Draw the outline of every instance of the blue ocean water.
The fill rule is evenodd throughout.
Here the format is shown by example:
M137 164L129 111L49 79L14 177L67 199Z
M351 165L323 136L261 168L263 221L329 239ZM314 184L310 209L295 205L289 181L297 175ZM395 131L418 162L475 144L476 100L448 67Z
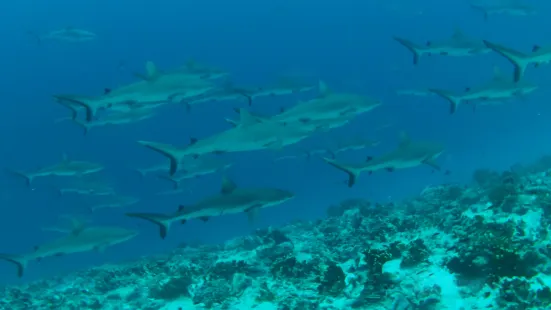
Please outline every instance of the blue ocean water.
M394 91L401 88L434 87L460 91L490 78L496 64L508 73L513 70L508 62L493 53L470 57L423 57L419 65L413 66L410 53L391 39L396 35L420 42L450 36L457 26L471 36L498 42L523 50L547 39L549 4L537 2L540 14L528 17L498 16L487 22L463 1L340 1L152 1L88 1L22 1L1 3L3 48L1 52L3 112L0 116L2 131L1 166L12 169L30 170L56 162L65 152L70 157L103 163L120 192L141 197L142 201L129 210L168 212L219 190L221 175L215 174L193 181L193 193L179 197L160 197L153 194L169 186L164 181L153 179L142 180L130 169L156 163L165 159L137 145L136 140L160 141L183 145L192 137L206 137L229 127L222 118L235 115L234 107L248 107L242 102L215 102L195 107L189 113L181 106L169 107L153 119L133 125L100 128L83 137L81 128L69 122L55 124L54 120L66 115L66 109L54 103L51 96L57 93L102 94L103 90L134 81L131 72L142 71L146 61L153 61L161 68L177 67L191 58L229 70L234 83L268 84L287 72L296 72L324 80L332 89L355 92L382 99L384 104L375 111L360 116L349 125L321 135L318 139L334 139L361 134L382 141L381 146L347 155L350 160L361 160L367 156L375 156L396 147L399 131L407 131L411 137L441 142L447 148L439 163L452 173L447 176L424 168L362 176L356 187L348 188L341 182L346 176L319 160L272 162L274 151L267 151L230 155L236 163L229 173L238 185L283 187L296 193L297 197L289 203L262 211L254 227L248 226L246 216L234 215L211 219L208 223L195 221L173 228L170 238L161 242L154 227L125 217L120 209L107 210L91 215L95 224L107 224L139 229L141 234L134 240L109 249L104 253L85 253L45 260L31 267L23 280L16 279L12 264L0 264L1 282L14 283L65 273L88 266L115 262L168 251L184 242L215 243L248 233L255 228L284 224L297 219L315 219L325 217L326 207L347 198L360 197L374 201L389 202L416 195L427 186L452 182L469 183L473 171L480 168L505 169L513 163L531 161L551 151L546 132L550 130L547 67L531 70L529 78L541 87L529 98L502 105L480 107L474 112L466 108L453 115L448 115L448 106L439 98L397 96ZM60 214L87 214L79 201L60 199L48 187L47 181L38 180L30 191L21 179L5 173L2 177L0 229L0 252L24 253L55 236L40 228L57 223ZM95 41L76 44L51 41L38 44L27 32L43 33L69 26L91 30L99 36ZM273 115L283 106L292 106L298 98L291 97L260 99L250 110ZM391 128L375 130L390 123Z

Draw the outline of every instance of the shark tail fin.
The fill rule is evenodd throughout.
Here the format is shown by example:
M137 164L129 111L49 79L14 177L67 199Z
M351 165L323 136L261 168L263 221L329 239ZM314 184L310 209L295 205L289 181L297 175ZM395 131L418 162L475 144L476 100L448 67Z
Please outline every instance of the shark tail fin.
M59 95L54 95L54 98L60 103L64 101L69 102L82 107L85 109L86 113L86 121L91 121L94 117L96 113L97 112L95 107L93 107L90 103L85 100L74 98L69 96ZM61 103L65 106L66 104ZM76 119L76 114L75 117Z
M80 120L76 119L73 119L73 122L78 125L83 129L83 134L86 136L88 133L91 127L90 123L84 122Z
M471 4L470 7L472 9L476 11L478 11L482 13L484 18L484 21L487 22L488 22L489 16L488 11L482 7L475 5Z
M338 169L343 171L347 173L349 178L347 183L348 187L352 187L356 182L359 176L358 172L345 165L338 162L336 160L324 157L323 159L329 164Z
M178 169L179 161L176 154L176 148L172 145L153 142L143 141L138 141L138 143L144 146L165 156L170 160L170 166L169 171L170 175L174 175Z
M160 232L160 237L165 240L170 226L169 217L163 214L151 213L126 213L126 215L130 217L139 218L150 222L155 224L159 226Z
M180 185L178 181L173 178L169 177L171 176L161 175L157 175L157 177L168 181L172 182L173 186L174 191L175 190L179 189L179 185Z
M398 37L393 37L393 39L405 47L412 52L413 56L413 64L416 65L418 64L420 56L419 50L419 46L416 44L408 40Z
M450 114L454 114L456 111L458 107L461 102L462 98L448 91L439 89L429 89L429 91L447 100L450 104Z
M6 254L0 254L0 259L3 260L10 262L16 265L17 269L17 276L21 278L23 275L26 268L26 260L19 256Z
M33 176L19 171L6 169L6 171L14 175L19 176L25 179L27 187L30 188L31 188L33 179Z
M514 66L514 81L517 82L524 76L525 71L527 67L531 62L531 58L527 55L513 49L484 40L484 44L490 49L509 60Z

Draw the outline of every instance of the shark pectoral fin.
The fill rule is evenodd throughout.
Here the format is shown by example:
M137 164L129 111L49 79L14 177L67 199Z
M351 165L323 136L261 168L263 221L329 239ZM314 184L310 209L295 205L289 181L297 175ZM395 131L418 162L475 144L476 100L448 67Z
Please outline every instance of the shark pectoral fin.
M423 162L423 163L435 169L436 170L440 171L441 169L441 168L433 159L429 159L424 161Z
M237 187L237 185L231 180L226 176L224 176L222 182L221 193L226 195L232 193Z
M0 254L0 259L3 260L10 262L16 265L17 269L17 275L18 277L22 277L24 273L26 267L27 261L22 257L14 255L4 254Z
M207 216L202 216L204 217L200 217L199 219L204 222L206 222L211 218Z

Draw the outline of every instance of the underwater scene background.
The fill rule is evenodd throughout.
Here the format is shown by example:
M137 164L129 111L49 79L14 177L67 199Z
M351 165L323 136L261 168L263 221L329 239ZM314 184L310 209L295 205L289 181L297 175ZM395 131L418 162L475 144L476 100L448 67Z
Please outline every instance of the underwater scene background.
M3 48L1 52L3 112L0 116L2 147L0 230L0 309L551 309L550 182L551 161L549 88L551 70L550 3L534 0L374 1L127 1L22 1L1 3Z

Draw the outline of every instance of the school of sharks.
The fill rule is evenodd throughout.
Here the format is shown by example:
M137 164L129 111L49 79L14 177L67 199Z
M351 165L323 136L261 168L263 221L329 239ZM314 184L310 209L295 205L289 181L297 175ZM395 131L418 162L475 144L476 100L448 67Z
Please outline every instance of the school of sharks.
M204 138L191 140L187 145L174 145L164 141L138 140L136 144L157 154L163 164L136 169L142 177L154 176L169 180L173 186L165 194L186 192L181 184L209 174L219 173L222 177L221 191L189 205L174 206L174 213L164 214L152 209L141 212L126 212L126 216L155 225L161 238L168 238L171 226L193 220L204 221L207 226L210 218L229 214L244 213L252 222L262 208L278 206L294 198L296 194L283 188L241 187L230 179L226 172L232 169L232 163L224 159L226 153L245 153L263 150L278 151L296 144L301 151L294 155L281 156L273 160L302 160L317 157L346 176L346 186L354 187L362 173L371 174L379 171L392 172L399 178L399 170L423 166L440 173L448 173L438 162L445 149L444 145L436 141L425 141L420 137L410 137L407 133L399 132L395 149L377 157L368 157L364 162L348 162L340 159L340 153L376 147L379 142L365 138L352 141L339 141L335 145L314 149L300 147L303 140L347 125L360 115L369 114L384 104L380 99L360 94L338 91L320 79L314 83L288 80L261 87L249 87L232 84L230 71L192 61L178 68L160 68L152 61L147 61L143 72L134 74L134 82L94 94L76 94L66 93L52 94L52 101L67 108L69 115L61 120L73 122L86 134L102 126L116 127L140 122L158 116L167 105L181 105L189 114L200 105L215 101L234 106L236 114L221 120L228 123L227 129ZM508 42L494 42L472 37L457 28L448 38L436 38L423 45L395 35L396 48L404 48L411 52L412 61L416 66L436 55L447 57L475 57L481 54L490 54L507 59L512 65L512 73L505 73L507 68L495 68L493 78L484 83L459 92L436 88L400 90L399 95L436 96L448 105L451 114L461 111L461 107L503 104L517 100L536 91L538 87L529 80L531 68L551 63L551 47L534 46L530 52L518 51L507 46ZM64 155L58 163L31 172L7 166L15 181L24 179L27 186L32 189L37 178L59 177L69 180L68 185L57 189L60 195L71 194L102 198L90 208L95 214L106 208L124 208L137 203L139 198L119 195L113 187L94 176L105 169L102 164ZM45 243L26 253L18 254L0 254L0 259L15 264L19 278L23 276L29 263L36 260L59 255L99 250L125 242L137 236L138 231L121 227L95 226L73 219L68 229L54 228L63 234L60 238ZM487 22L491 23L492 15L503 14L522 16L534 14L536 9L515 0L481 1L471 4L474 16L480 11ZM77 42L93 41L97 38L93 32L74 28L66 28L42 35L33 35L41 45L50 40ZM280 97L283 101L298 95L309 97L274 115L259 115L250 111L250 107L269 97Z

